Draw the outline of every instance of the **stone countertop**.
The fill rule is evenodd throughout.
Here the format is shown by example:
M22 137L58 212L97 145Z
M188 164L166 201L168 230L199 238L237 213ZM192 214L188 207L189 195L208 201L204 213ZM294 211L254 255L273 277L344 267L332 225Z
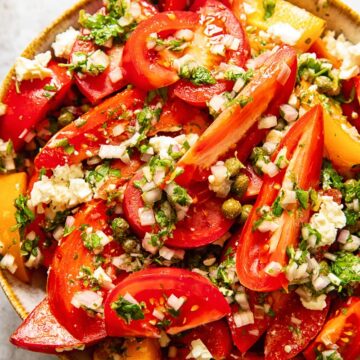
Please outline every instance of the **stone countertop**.
M18 55L35 36L64 10L76 2L76 0L14 0L10 1L6 0L0 0L0 19L2 27L5 31L0 31L0 82L2 80ZM57 358L50 356L27 352L16 348L8 343L8 337L16 328L20 324L20 320L8 302L3 292L0 289L0 312L1 316L0 327L0 360L53 360ZM355 9L360 12L360 2L357 0L343 0Z

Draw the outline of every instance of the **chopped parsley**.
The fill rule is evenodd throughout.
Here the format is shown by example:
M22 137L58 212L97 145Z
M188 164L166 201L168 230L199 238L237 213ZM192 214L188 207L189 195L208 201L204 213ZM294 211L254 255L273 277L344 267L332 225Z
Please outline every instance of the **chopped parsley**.
M213 76L209 70L202 66L193 67L189 65L184 65L180 70L180 77L186 79L190 80L193 84L198 86L206 84L211 85L216 83L216 79Z
M307 209L309 200L309 192L305 190L299 189L297 189L296 192L296 197L300 204L301 208L306 209Z
M327 160L324 160L322 168L321 177L322 186L324 190L329 190L327 189L333 188L341 190L343 187L343 179L332 166L331 162Z
M145 304L141 303L142 304L134 304L128 301L121 296L120 295L119 299L111 304L111 308L116 311L117 315L124 319L127 324L128 324L133 320L141 320L145 318L143 310L145 308Z
M32 254L35 258L38 254L38 246L39 238L37 235L34 240L26 239L22 242L21 247L21 255L28 257Z
M275 11L276 4L276 0L263 0L264 16L264 20L266 20L272 17Z
M88 250L93 251L96 249L102 248L101 247L101 237L97 234L92 232L88 233L86 230L81 233L81 237L84 245Z
M341 279L342 284L340 285L345 286L352 283L360 281L360 257L347 252L336 253L337 257L336 260L332 263L330 268L332 273L334 273L337 277Z
M26 226L33 222L35 218L35 214L34 213L27 205L28 197L21 194L20 194L18 198L16 199L14 204L16 209L15 216L16 221L17 225L12 229L16 230L19 229L21 237L22 235L23 237L24 231Z

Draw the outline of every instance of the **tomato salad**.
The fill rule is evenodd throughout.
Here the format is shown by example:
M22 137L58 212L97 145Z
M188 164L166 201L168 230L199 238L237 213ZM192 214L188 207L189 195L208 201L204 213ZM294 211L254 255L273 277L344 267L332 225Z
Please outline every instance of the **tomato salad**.
M80 11L78 29L70 28L55 37L52 49L31 59L19 57L0 107L0 165L1 209L0 266L24 282L30 282L32 268L47 271L47 291L45 299L36 307L9 339L14 345L30 350L53 354L64 351L87 351L95 360L116 359L263 359L352 360L360 358L360 182L358 178L360 159L360 72L359 46L325 29L327 22L283 0L194 0L161 0L157 5L141 0L106 0L95 14Z

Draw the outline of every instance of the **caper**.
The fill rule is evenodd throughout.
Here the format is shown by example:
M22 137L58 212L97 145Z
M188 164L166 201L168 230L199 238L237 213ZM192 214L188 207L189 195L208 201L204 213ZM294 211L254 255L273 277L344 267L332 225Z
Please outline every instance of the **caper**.
M58 122L60 126L65 126L72 122L75 118L73 114L70 111L66 110L62 112L58 118Z
M111 229L112 227L114 237L117 239L122 239L128 234L129 226L128 222L124 219L120 217L118 217L113 220L111 224Z
M249 215L252 210L253 206L251 204L247 204L243 206L242 207L241 215L239 220L240 224L244 224L249 216Z
M231 178L232 177L238 175L241 169L245 167L244 166L236 157L234 157L227 159L225 162L225 166Z
M250 182L249 177L245 174L241 174L237 176L233 184L232 185L232 191L237 197L241 198L246 192Z
M130 239L126 239L122 244L122 246L124 250L126 253L130 253L134 251L135 250L137 245L137 241L135 239L129 238Z
M81 107L81 111L84 113L88 112L90 109L91 108L89 104L83 104Z
M242 208L241 203L237 200L233 198L231 198L227 200L222 204L222 211L224 216L229 219L234 219L240 215L242 210Z
M334 96L339 94L340 89L340 85L338 80L337 78L331 79L329 77L325 76L318 76L315 80L315 85L317 85L320 92L324 93L330 96Z

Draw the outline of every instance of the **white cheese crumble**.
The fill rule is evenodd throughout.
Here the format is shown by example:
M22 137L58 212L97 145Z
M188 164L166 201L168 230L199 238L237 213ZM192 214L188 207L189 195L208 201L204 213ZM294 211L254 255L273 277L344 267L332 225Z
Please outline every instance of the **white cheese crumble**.
M333 201L333 198L329 196L321 196L321 204L319 212L313 215L310 220L310 226L319 232L321 236L320 242L316 246L322 247L321 246L330 245L336 240L337 230L343 228L346 224L346 219L345 215L342 210L343 206L344 205L340 205Z
M209 351L206 346L201 340L202 339L196 339L191 342L191 350L189 354L187 355L186 359L206 360L211 360L213 357L211 353Z
M57 211L61 211L91 200L93 193L88 183L85 182L81 165L59 166L54 169L52 177L42 176L41 180L35 182L31 191L29 205L35 207L41 204L49 204L51 208Z
M294 46L300 38L302 33L298 30L294 28L289 24L280 22L279 22L275 24L274 24L269 27L267 31L272 37L280 39L283 43Z
M16 79L19 83L24 80L43 79L47 78L52 76L53 74L52 70L47 68L47 66L51 59L51 52L47 51L46 53L42 53L35 56L34 61L23 57L17 57L15 64L15 70Z
M360 43L356 44L353 44L347 40L343 34L341 34L336 38L334 31L328 31L323 38L323 40L325 43L328 51L334 56L342 61L340 69L340 79L349 79L359 74L360 70Z
M80 33L80 32L76 30L72 27L69 27L65 32L61 33L56 36L55 41L52 45L52 47L54 51L56 57L61 58L69 59L74 44Z

